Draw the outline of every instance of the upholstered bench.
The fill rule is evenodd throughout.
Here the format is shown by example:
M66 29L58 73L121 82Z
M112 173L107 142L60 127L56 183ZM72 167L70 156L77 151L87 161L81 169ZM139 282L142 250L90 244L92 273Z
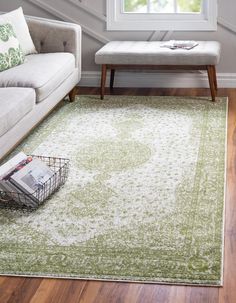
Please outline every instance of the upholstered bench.
M163 42L155 41L113 41L108 43L97 52L95 56L95 63L102 65L101 90L101 99L105 98L104 97L107 69L111 70L110 84L110 88L113 88L115 72L118 69L142 69L149 70L147 69L156 70L207 70L212 98L212 101L215 101L217 86L217 79L215 66L219 63L220 55L220 43L215 41L199 41L197 46L190 50L178 49L173 50L165 47L160 47Z

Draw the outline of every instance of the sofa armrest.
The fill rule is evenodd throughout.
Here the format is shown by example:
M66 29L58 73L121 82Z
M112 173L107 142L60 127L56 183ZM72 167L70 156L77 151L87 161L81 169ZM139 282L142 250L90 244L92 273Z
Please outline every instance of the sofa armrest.
M38 52L41 53L64 52L68 52L74 54L76 61L76 67L81 68L81 28L79 25L65 22L40 18L32 17L26 17L32 39Z

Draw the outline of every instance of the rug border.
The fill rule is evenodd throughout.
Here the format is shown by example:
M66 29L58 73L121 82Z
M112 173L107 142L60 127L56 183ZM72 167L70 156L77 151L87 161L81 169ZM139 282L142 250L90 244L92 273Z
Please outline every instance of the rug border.
M228 160L228 125L229 105L229 99L227 96L226 103L226 125L225 144L225 165L224 184L224 203L222 229L222 251L221 270L221 279L220 283L223 288L224 280L224 268L225 248L225 240L226 220L225 218L226 214L226 208L227 188L227 180Z
M206 287L212 287L219 288L224 286L220 284L207 284L189 283L185 282L181 283L181 282L161 281L148 281L132 280L126 279L128 280L117 279L113 279L103 278L105 279L99 278L91 278L83 277L63 276L58 276L49 275L51 276L43 275L31 275L11 274L1 274L0 272L0 277L9 277L40 278L46 279L71 280L94 281L120 283L124 283L145 284L154 284L158 285L158 284L162 285L181 286L185 286Z

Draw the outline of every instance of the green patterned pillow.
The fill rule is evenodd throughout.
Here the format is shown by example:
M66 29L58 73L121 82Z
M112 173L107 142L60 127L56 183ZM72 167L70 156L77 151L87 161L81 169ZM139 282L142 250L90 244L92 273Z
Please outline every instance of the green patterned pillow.
M15 34L12 26L10 22L4 24L0 24L0 72L18 65L23 63L25 58L21 47L17 38Z

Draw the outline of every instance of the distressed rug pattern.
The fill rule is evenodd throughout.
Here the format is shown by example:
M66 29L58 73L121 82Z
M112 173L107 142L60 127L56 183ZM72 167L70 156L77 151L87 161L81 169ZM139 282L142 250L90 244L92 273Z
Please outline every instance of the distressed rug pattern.
M0 274L116 280L211 285L222 285L223 227L225 170L225 146L227 114L227 98L219 98L216 103L211 103L208 98L106 96L106 100L102 101L96 96L79 96L73 104L65 103L40 125L18 148L30 154L68 157L71 161L69 178L66 184L48 201L35 211L0 208Z

